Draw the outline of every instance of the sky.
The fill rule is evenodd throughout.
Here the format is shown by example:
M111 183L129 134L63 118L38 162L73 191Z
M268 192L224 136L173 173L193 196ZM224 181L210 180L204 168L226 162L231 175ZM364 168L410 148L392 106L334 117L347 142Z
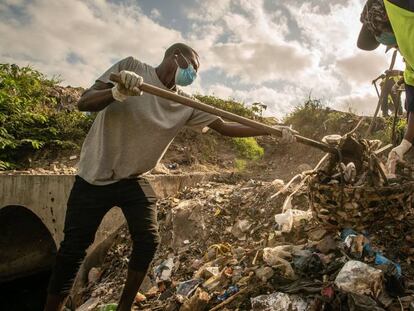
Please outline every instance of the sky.
M51 77L59 76L63 85L90 87L96 79L114 63L128 56L132 56L155 67L162 61L164 50L174 43L182 42L191 46L199 53L201 64L197 80L184 90L190 93L196 93L234 99L249 104L261 102L268 106L265 114L283 117L309 97L321 99L324 104L335 109L373 115L377 101L377 95L371 81L388 68L392 52L386 54L383 46L372 52L365 52L357 49L356 42L361 24L359 20L364 0L134 0L67 0L0 0L0 63L16 63L21 66L29 65ZM398 58L396 68L403 68L402 60Z

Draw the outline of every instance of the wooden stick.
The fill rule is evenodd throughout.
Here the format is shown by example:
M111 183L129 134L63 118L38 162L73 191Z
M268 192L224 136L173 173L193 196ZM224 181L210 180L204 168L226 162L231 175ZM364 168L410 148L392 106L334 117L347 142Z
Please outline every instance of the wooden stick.
M385 146L375 151L374 150L374 154L378 156L379 155L386 151L387 151L393 147L393 145L391 144L389 144Z
M208 105L187 97L179 95L173 92L159 88L149 84L143 83L140 87L141 90L150 94L188 106L214 115L219 116L224 118L265 132L271 134L281 137L282 135L282 130L232 113L212 106ZM325 152L336 153L336 149L324 143L298 135L294 135L297 142L313 147L317 148ZM114 82L120 83L120 75L112 73L110 76L110 80Z
M385 173L382 168L379 160L375 154L372 154L372 156L374 163L375 166L379 172L383 180L385 185L389 185L389 183Z

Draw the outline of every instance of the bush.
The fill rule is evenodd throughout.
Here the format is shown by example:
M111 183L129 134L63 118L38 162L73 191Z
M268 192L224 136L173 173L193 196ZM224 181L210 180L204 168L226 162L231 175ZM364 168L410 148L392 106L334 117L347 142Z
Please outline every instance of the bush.
M251 137L247 137L245 138L233 138L233 141L234 145L240 156L250 160L257 160L261 158L264 154L264 150L257 142L255 138Z
M263 108L259 107L256 105L249 107L242 103L232 100L224 100L213 96L195 95L195 98L204 103L233 113L247 118L254 119L264 122L264 118L262 118ZM247 164L248 163L243 159L253 160L257 160L261 158L264 153L264 149L260 146L258 144L255 138L251 137L246 138L233 138L232 141L235 147L239 154L239 156L245 158L241 159L237 159L235 163L237 169L240 171L244 170Z
M261 115L262 111L255 107L249 107L242 103L231 100L225 100L212 96L198 95L193 96L200 101L204 103L241 116L253 119L261 119Z
M320 132L325 132L322 128L324 123L327 119L327 116L330 110L324 107L324 106L320 100L308 98L304 103L298 106L285 118L284 123L291 125L300 132L301 135L306 136L312 138L318 138Z
M323 105L320 100L308 98L303 104L298 106L285 118L284 123L293 125L293 128L299 131L300 135L319 140L324 136L330 134L338 134L343 135L352 131L359 122L362 117L349 112L343 112L337 111ZM384 141L384 139L388 139L389 135L383 136L389 126L387 119L378 117L375 122L370 138L378 138ZM371 116L365 118L356 131L364 136L372 120Z
M247 163L246 160L240 159L235 159L234 164L235 169L239 172L243 172L246 168L247 167Z
M84 137L92 122L92 118L78 111L58 111L56 98L48 94L49 90L60 81L53 79L49 79L39 72L29 67L20 67L16 65L0 64L0 169L7 169L17 167L17 163L22 159L33 154L39 150L58 146L60 148L78 148L80 142Z

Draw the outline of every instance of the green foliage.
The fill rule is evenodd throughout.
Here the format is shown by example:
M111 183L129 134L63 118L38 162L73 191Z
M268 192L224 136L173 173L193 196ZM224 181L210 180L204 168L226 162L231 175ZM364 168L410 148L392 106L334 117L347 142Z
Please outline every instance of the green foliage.
M301 135L318 140L329 134L338 134L343 135L353 130L361 119L361 117L349 112L340 112L324 106L319 100L308 98L304 103L298 106L285 118L284 123L294 126L292 127L299 131ZM385 142L385 139L389 137L385 137L384 132L388 125L385 119L381 118L377 118L370 138L378 138ZM358 128L357 132L365 135L366 132L371 122L372 118L365 118Z
M299 130L301 135L308 136L306 137L316 138L319 131L323 124L327 119L327 115L329 111L324 106L320 100L308 98L304 103L298 106L285 118L284 123L287 124L292 125L294 129Z
M254 137L248 137L244 138L233 138L233 142L236 149L241 157L251 160L257 160L261 158L264 154L264 149L259 145Z
M266 108L263 104L259 103L254 104L250 107L244 104L231 99L225 100L213 96L195 95L195 98L204 103L230 112L247 118L259 120L263 122L265 121L262 117L263 112ZM259 146L255 138L250 137L248 138L233 138L232 141L240 157L244 158L244 159L236 159L235 164L236 168L240 170L244 170L246 166L246 162L245 159L252 160L258 160L264 155L264 149L260 146Z
M406 118L399 118L396 123L395 128L394 141L391 141L392 137L393 119L393 117L391 117L386 119L385 129L378 131L373 135L374 138L379 139L385 143L391 143L395 145L398 145L402 140L404 136L406 129L407 125L407 121Z
M249 107L244 104L230 99L226 100L221 99L214 96L196 95L194 97L200 101L204 103L233 113L241 116L253 119L261 119L261 115L264 109L256 106Z
M247 163L246 160L242 159L235 159L234 164L235 169L239 172L243 172L246 168L247 167Z
M29 67L20 67L8 64L0 64L0 169L8 169L15 166L19 160L39 150L56 146L73 148L77 146L75 142L83 138L91 123L92 118L78 111L60 111L56 109L57 103L55 97L49 95L49 90L59 82L54 79L49 79L39 72Z

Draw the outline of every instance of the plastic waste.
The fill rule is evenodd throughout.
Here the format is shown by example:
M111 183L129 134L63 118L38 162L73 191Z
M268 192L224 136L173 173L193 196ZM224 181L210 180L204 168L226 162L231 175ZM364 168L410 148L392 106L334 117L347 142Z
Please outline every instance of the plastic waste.
M196 289L202 282L202 280L200 279L190 279L192 280L185 281L178 284L177 289L177 295L186 296L184 297L189 297Z
M323 288L321 291L321 295L326 298L331 299L334 297L335 293L335 292L332 286L330 286Z
M135 301L136 303L140 303L146 301L147 299L147 297L143 294L139 292L138 292L135 297Z
M295 271L299 276L308 277L316 277L320 275L323 271L324 269L324 264L322 261L320 256L316 253L313 253L307 256L299 256L294 258L293 261L293 266Z
M388 259L379 252L377 252L372 248L369 240L363 235L357 233L351 229L346 229L341 232L341 237L350 255L351 255L355 258L360 258L364 256L375 256L374 264L384 272L385 286L388 293L392 296L400 296L404 294L405 290L405 281L402 275L402 270L400 265Z
M171 281L171 278L172 270L174 266L174 258L171 257L164 261L158 266L154 268L154 273L156 278L156 282L159 283L165 281Z
M368 265L362 262L354 260L351 260L346 263L340 271L337 276L335 280L335 285L340 289L346 292L358 294L363 295L370 295L374 297L378 297L382 290L383 278L383 272Z
M302 220L309 220L312 216L312 215L311 211L305 211L294 209L289 209L285 212L280 214L275 215L275 220L278 225L278 229L283 232L289 232L293 229L292 228L299 224Z
M287 278L294 279L296 276L294 271L290 263L287 259L291 259L293 255L298 253L299 251L303 249L303 246L285 245L281 245L274 247L268 247L263 249L263 259L266 264L270 266L276 266L280 269L282 269L283 273Z
M354 163L353 162L349 162L346 166L345 164L341 162L340 165L343 173L344 181L349 184L353 184L355 182L356 174L356 168Z
M306 311L308 307L308 303L300 297L296 295L291 295L280 292L276 292L269 295L263 295L255 297L250 299L252 307L252 311L284 311L288 310L293 311Z
M226 277L222 274L224 273L220 273L220 274L212 276L203 283L203 288L210 292L216 290L222 286L226 279Z
M400 265L390 260L384 256L379 253L376 253L375 260L375 265L379 266L384 272L385 280L385 286L387 291L390 295L395 297L404 295L406 286L404 277L402 275L402 270Z
M322 138L322 142L332 145L339 145L340 142L342 138L342 136L337 134L333 134L331 135L327 135Z
M400 277L402 274L402 270L400 265L390 260L384 256L379 253L376 253L375 258L375 265L391 265L395 267L396 275L396 276Z
M344 229L341 233L341 238L344 244L350 255L351 255L355 258L360 258L364 255L369 256L373 256L375 253L371 246L369 239L363 235L358 233L352 229Z
M217 296L217 298L219 301L223 301L225 300L239 291L239 289L237 285L232 285L221 295Z

